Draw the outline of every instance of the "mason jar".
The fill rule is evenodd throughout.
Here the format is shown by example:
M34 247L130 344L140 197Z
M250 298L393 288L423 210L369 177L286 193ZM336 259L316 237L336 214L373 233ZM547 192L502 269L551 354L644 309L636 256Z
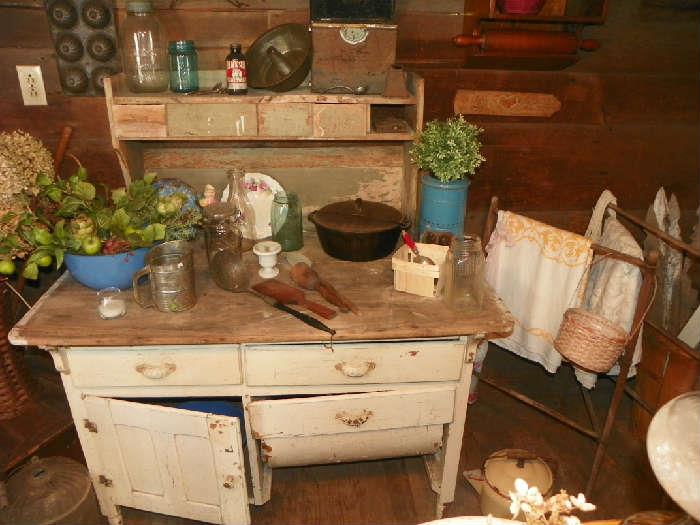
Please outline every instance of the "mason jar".
M287 252L301 249L303 246L302 211L298 197L295 193L287 192L277 192L274 197L271 209L271 220L272 238L281 245L283 251Z
M136 92L159 92L167 90L169 81L168 68L168 59L165 41L164 32L158 19L153 12L152 3L148 0L133 0L127 3L127 16L124 23L122 35L122 61L126 81L130 90Z
M445 299L448 306L454 310L477 309L482 306L486 286L485 281L485 260L479 236L471 235L453 236L447 256L445 268L446 272Z
M170 87L171 91L179 93L187 93L197 91L199 88L198 67L197 54L193 40L180 40L169 43L170 81Z

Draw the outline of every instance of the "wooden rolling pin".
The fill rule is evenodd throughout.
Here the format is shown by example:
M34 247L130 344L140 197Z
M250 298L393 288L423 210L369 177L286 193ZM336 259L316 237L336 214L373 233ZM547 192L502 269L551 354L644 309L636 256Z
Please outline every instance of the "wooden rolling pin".
M550 31L504 30L491 30L483 33L476 32L472 35L459 35L453 38L453 43L459 47L478 46L484 51L503 52L514 52L540 54L575 54L580 49L591 51L598 49L600 45L598 41L590 39L579 40L575 35L565 31L558 32Z

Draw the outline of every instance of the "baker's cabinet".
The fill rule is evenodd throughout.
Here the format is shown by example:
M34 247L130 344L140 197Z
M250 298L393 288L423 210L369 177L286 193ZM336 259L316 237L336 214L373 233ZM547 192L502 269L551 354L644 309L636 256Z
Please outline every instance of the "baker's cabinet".
M438 509L452 500L466 407L466 398L477 337L347 342L342 343L167 345L116 347L67 347L50 350L62 377L81 442L102 510L113 525L121 522L120 505L213 523L231 524L250 523L249 503L261 505L269 500L274 468L422 455L438 498ZM163 406L176 397L240 397L246 418L241 428L238 419ZM452 461L444 461L448 450Z

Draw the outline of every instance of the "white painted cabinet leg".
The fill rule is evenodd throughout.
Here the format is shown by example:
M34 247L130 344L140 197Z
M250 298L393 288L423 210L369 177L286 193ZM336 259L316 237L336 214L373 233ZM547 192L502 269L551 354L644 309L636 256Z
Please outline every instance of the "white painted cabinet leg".
M453 421L446 426L442 450L432 456L428 456L424 458L427 472L430 479L432 489L437 492L436 516L437 520L442 517L445 506L454 500L454 496L467 412L469 389L473 365L473 360L478 344L484 337L475 336L466 339L466 357L459 382L456 387L454 405Z
M101 512L108 520L110 525L121 525L123 522L120 508L114 502L113 493L108 480L104 483L100 483L100 477L105 471L101 463L100 456L95 447L94 440L90 439L90 433L86 408L79 392L73 387L70 375L70 371L65 364L65 360L60 350L50 350L56 368L60 373L78 437L81 445Z

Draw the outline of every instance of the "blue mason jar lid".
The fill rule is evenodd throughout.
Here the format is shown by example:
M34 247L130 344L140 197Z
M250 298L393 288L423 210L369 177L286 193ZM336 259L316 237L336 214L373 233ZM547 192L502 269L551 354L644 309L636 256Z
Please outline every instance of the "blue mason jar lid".
M169 42L168 48L170 53L187 53L195 51L195 44L193 40L179 40Z

